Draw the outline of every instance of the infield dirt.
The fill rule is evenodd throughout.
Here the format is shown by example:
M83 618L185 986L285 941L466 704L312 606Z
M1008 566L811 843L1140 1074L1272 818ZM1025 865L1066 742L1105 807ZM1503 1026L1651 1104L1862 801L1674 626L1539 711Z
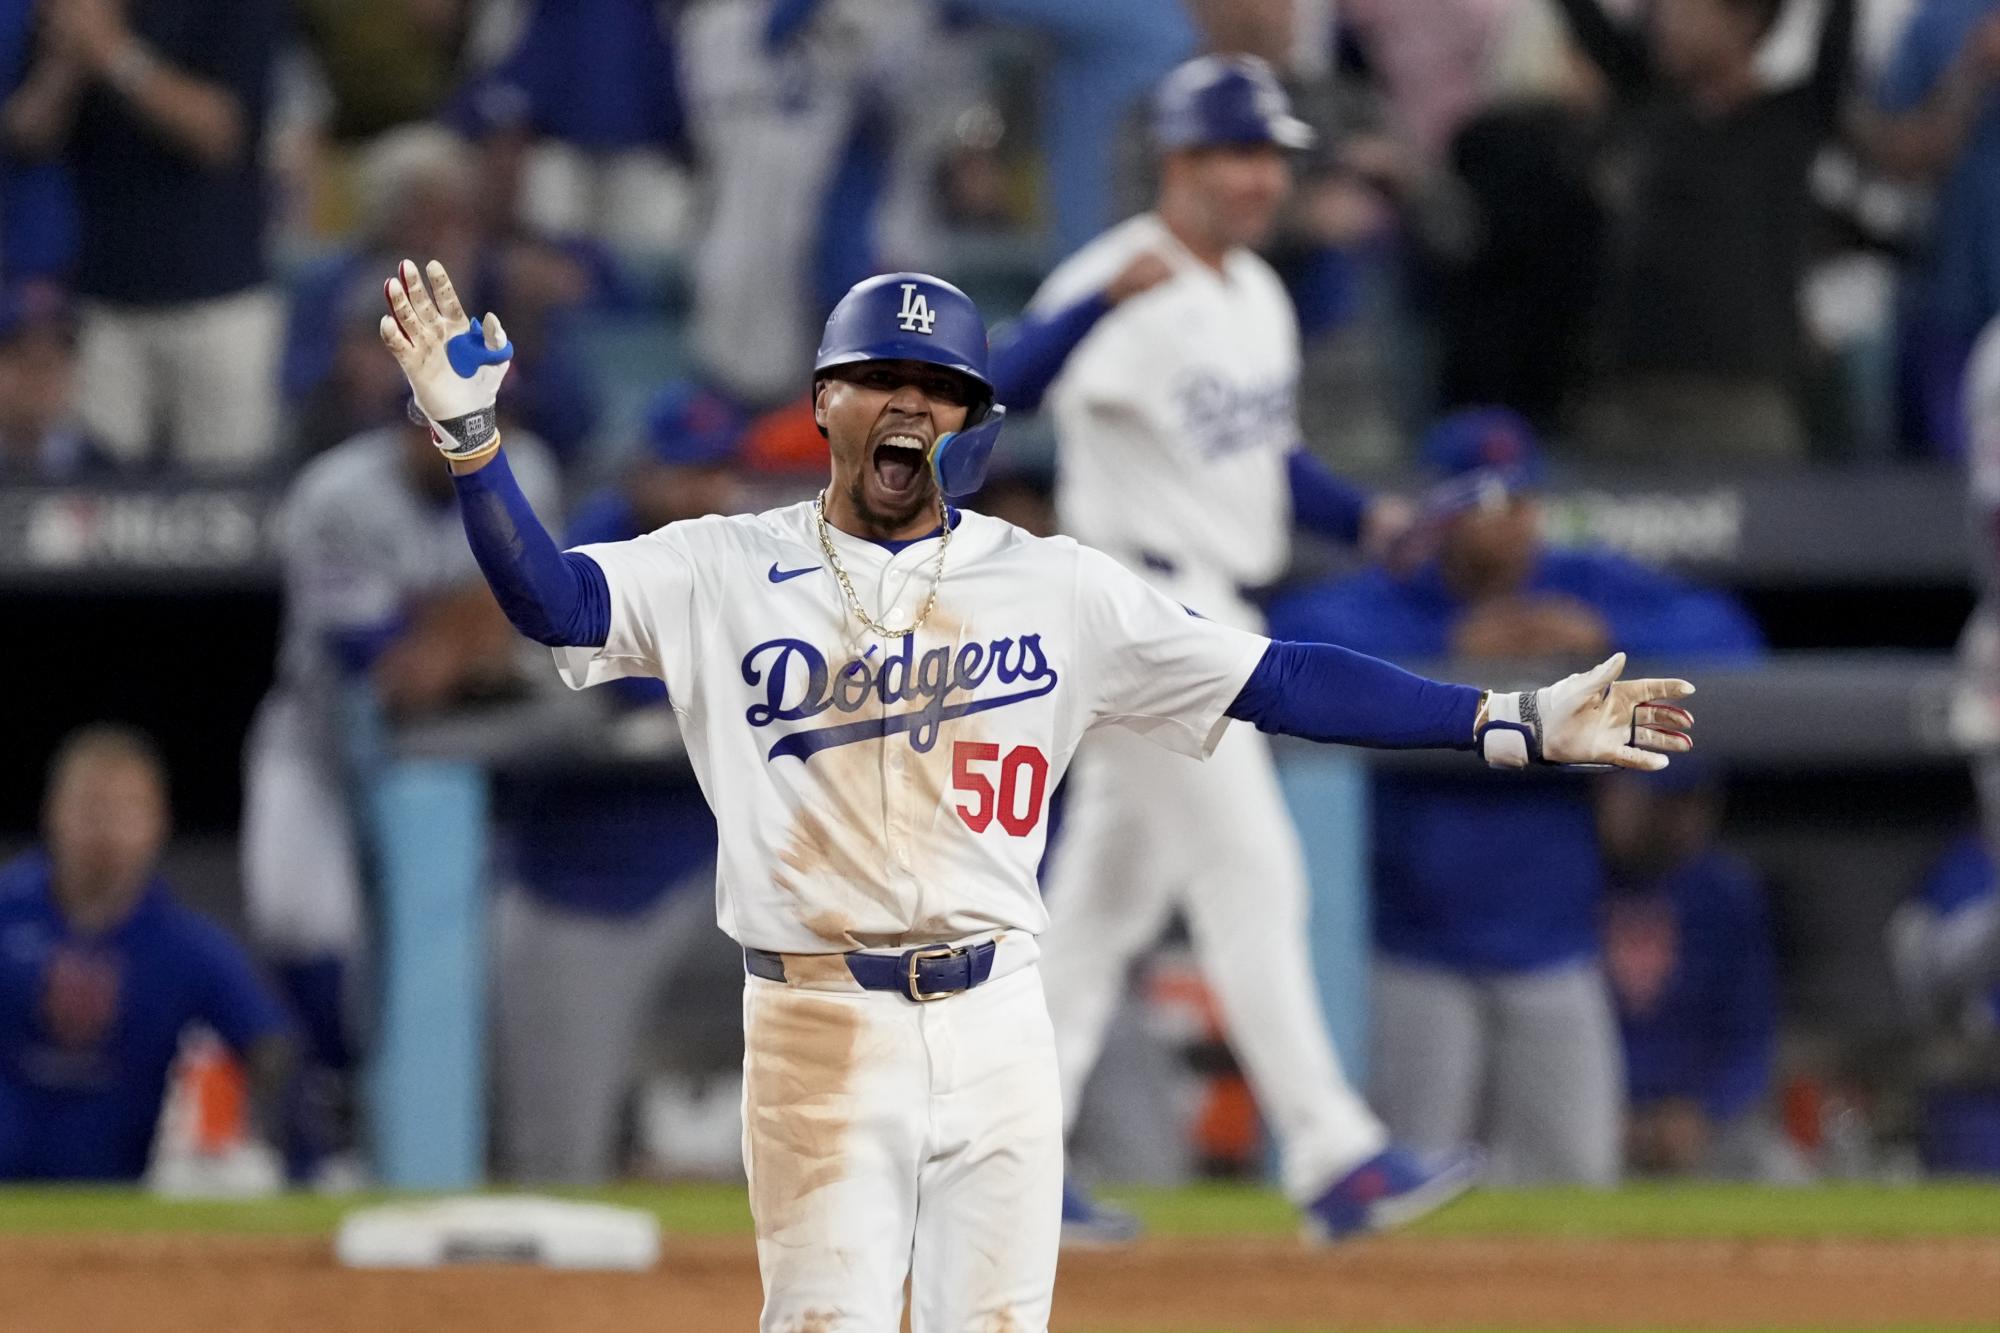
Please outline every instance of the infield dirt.
M1920 1325L2000 1328L2000 1239L1667 1241L1397 1237L1320 1252L1277 1240L1151 1240L1127 1251L1064 1254L1053 1330L1550 1329L1874 1329ZM0 1237L0 1327L14 1333L585 1333L597 1330L739 1330L755 1328L759 1285L748 1239L669 1237L663 1264L646 1274L561 1274L500 1266L398 1274L342 1270L324 1239L87 1235Z

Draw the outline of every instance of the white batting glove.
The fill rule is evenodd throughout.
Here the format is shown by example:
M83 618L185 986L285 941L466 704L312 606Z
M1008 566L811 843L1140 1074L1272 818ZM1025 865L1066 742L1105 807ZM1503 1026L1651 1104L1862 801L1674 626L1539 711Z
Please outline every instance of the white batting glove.
M1696 691L1692 683L1677 679L1618 680L1627 658L1620 652L1592 670L1570 676L1540 691L1487 695L1476 731L1477 749L1491 766L1516 769L1539 763L1658 771L1669 766L1668 754L1691 750L1692 713L1662 701L1687 697Z
M413 262L404 259L384 289L390 312L380 323L380 335L402 369L418 407L432 428L433 441L448 458L470 462L492 453L500 444L496 405L498 389L510 365L513 351L497 316L489 312L477 328L468 318L442 264L434 260L428 266L429 288Z

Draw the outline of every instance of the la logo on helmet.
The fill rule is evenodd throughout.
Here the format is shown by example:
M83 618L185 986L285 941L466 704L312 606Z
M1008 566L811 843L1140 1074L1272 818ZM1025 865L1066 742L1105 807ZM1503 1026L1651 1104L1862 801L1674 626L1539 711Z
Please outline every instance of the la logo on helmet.
M914 283L902 283L901 288L903 295L903 304L898 316L902 331L914 331L931 336L936 315L929 305L927 297L918 290L918 285Z

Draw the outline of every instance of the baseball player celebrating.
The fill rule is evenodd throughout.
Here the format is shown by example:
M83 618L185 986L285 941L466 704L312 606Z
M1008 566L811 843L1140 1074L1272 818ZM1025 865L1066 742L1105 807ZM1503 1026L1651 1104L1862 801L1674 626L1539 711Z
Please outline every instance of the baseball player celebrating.
M1490 763L1591 762L1655 769L1688 744L1681 680L1617 681L1623 657L1535 693L1499 694L1432 682L1334 646L1281 643L1195 616L1103 555L1065 539L1042 539L946 502L975 488L997 429L981 316L960 290L928 275L901 272L861 282L833 310L815 364L815 417L831 448L831 480L814 500L759 514L678 522L636 539L559 552L514 484L495 425L495 396L511 353L497 317L468 321L441 265L401 264L381 328L451 464L470 545L502 606L521 631L556 648L559 671L573 687L633 675L663 678L699 782L718 816L718 924L745 948L744 1150L769 1330L897 1328L909 1280L915 1330L1046 1327L1060 1234L1061 1114L1054 1040L1035 963L1045 916L1035 881L1049 794L1086 729L1112 723L1189 756L1209 752L1233 716L1272 730L1363 744L1480 749Z
M1031 305L1025 327L1078 337L1067 359L1008 351L1007 365L1045 366L1058 439L1058 510L1063 530L1113 555L1174 600L1220 622L1255 631L1263 622L1238 589L1271 583L1286 568L1294 521L1346 542L1367 541L1383 507L1343 484L1301 447L1294 399L1301 355L1295 316L1277 276L1249 247L1264 239L1290 186L1286 151L1309 146L1314 132L1293 116L1270 68L1252 56L1208 56L1183 64L1160 87L1153 129L1163 157L1158 207L1114 228L1057 268ZM1067 824L1047 874L1052 923L1041 971L1058 1032L1065 1110L1072 1119L1135 956L1154 942L1175 906L1185 911L1194 946L1258 1102L1282 1147L1281 1180L1313 1231L1328 1238L1409 1219L1459 1194L1477 1174L1470 1153L1421 1157L1390 1147L1383 1125L1348 1083L1325 1027L1304 933L1309 897L1304 860L1264 737L1238 727L1205 766L1164 761L1125 730L1093 737L1079 756ZM1129 1238L1136 1225L1072 1187L1065 1197L1065 1224L1073 1238L1101 1243ZM1149 253L1169 266L1167 280L1113 307L1095 298L1108 279Z

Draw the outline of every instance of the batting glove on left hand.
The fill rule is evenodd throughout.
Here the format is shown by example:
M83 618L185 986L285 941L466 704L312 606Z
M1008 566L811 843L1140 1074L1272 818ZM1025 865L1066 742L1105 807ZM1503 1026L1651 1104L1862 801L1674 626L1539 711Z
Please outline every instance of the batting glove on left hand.
M1519 768L1535 763L1660 771L1669 765L1667 754L1691 750L1692 714L1662 701L1691 696L1696 687L1680 679L1647 679L1619 682L1627 658L1620 652L1590 671L1573 675L1539 691L1489 695L1475 737L1480 754L1494 767Z
M498 449L497 392L511 363L513 350L496 315L489 313L478 327L469 320L442 264L434 260L428 265L429 289L413 263L405 259L384 286L390 314L381 321L380 334L405 374L417 406L431 425L433 441L449 459L473 461Z

